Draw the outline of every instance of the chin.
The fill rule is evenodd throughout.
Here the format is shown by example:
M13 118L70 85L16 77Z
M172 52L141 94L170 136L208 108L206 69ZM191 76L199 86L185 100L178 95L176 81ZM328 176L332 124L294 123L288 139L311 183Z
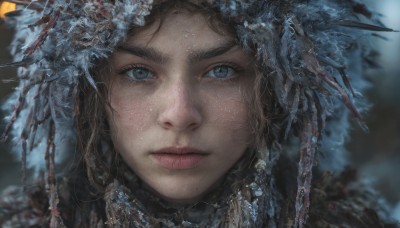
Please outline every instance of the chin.
M203 183L201 181L197 181L189 183L180 181L168 181L167 183L159 181L156 185L150 186L151 190L157 194L158 196L167 201L176 204L188 204L195 203L201 200L206 193L208 193L212 185L213 184L199 186L199 183Z

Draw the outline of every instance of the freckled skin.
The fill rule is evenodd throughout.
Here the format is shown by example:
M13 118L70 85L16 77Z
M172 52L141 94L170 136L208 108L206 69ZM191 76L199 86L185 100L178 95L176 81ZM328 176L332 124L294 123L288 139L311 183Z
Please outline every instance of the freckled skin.
M253 89L254 77L249 57L237 46L218 56L192 63L188 61L190 53L227 43L234 38L227 36L222 36L212 30L201 15L179 12L181 13L168 15L157 33L158 22L127 39L126 44L144 46L155 50L168 57L169 61L155 62L130 53L116 51L110 60L113 69L109 100L114 111L106 110L111 130L113 143L126 162L151 190L158 194L163 198L172 202L183 203L195 202L216 185L219 181L244 153L252 139L249 122L247 98ZM206 152L207 156L195 168L174 170L163 168L152 155L153 152L167 147L189 147ZM217 64L226 62L233 63L239 66L241 70L237 72L232 80L222 80L208 77L207 73ZM150 70L155 75L151 79L143 82L134 81L119 72L127 66L135 64Z

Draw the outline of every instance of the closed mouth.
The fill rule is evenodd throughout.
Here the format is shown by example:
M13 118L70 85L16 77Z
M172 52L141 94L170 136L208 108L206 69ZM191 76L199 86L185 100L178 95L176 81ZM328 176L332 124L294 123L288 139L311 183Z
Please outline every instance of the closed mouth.
M174 170L192 169L198 166L209 154L206 152L191 148L187 147L168 147L163 149L152 152L151 155L157 162L160 166L167 169Z

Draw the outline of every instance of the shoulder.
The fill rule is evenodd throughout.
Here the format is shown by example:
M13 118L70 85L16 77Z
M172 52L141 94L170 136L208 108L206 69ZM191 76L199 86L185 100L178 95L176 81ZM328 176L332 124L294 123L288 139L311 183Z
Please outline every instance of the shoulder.
M388 208L383 197L368 184L359 179L357 172L353 169L345 169L342 173L336 174L328 172L321 173L317 172L313 172L313 180L310 198L310 208L306 225L308 227L356 227L389 227L400 228L400 225L390 218ZM290 159L282 157L278 162L275 172L277 186L283 197L283 203L281 211L281 222L289 226L293 223L293 219L295 215L295 202L297 187L297 173L296 164Z
M48 203L48 199L43 185L37 185L35 186L31 186L24 189L21 187L11 186L7 188L1 193L0 200L0 227L22 227L41 226L49 222L46 220L49 216Z
M311 203L308 222L308 226L313 227L396 227L400 227L395 221L390 219L388 208L382 196L366 183L359 181L356 170L348 169L336 176L329 173L324 173L316 177L316 180L313 186L311 197Z
M83 185L71 184L65 180L60 180L57 193L57 208L50 209L49 201L51 197L49 193L46 189L43 181L39 181L34 185L28 186L24 188L21 187L11 186L3 191L0 196L0 227L46 227L50 224L56 223L61 227L102 227L104 214L101 208L104 208L104 202L90 191Z

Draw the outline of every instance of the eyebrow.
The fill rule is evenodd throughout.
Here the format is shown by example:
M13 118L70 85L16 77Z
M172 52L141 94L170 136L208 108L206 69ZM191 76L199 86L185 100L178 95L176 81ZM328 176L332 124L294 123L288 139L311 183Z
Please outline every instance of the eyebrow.
M171 57L168 56L150 47L144 47L129 45L122 45L117 48L118 51L126 52L139 57L149 60L158 64L162 64L170 61ZM237 42L233 41L230 41L216 47L212 47L208 49L202 50L195 50L189 54L188 58L188 62L191 64L207 59L215 57L222 55L230 50L234 47L237 46Z
M189 54L189 63L193 64L194 63L199 62L203 60L215 57L222 55L230 50L234 47L237 46L237 43L233 41L229 41L229 42L223 44L217 47L212 48L205 50L196 50Z
M118 51L126 52L139 57L149 60L156 63L161 64L166 62L170 59L164 55L153 48L136 46L128 45L122 45L117 48Z

